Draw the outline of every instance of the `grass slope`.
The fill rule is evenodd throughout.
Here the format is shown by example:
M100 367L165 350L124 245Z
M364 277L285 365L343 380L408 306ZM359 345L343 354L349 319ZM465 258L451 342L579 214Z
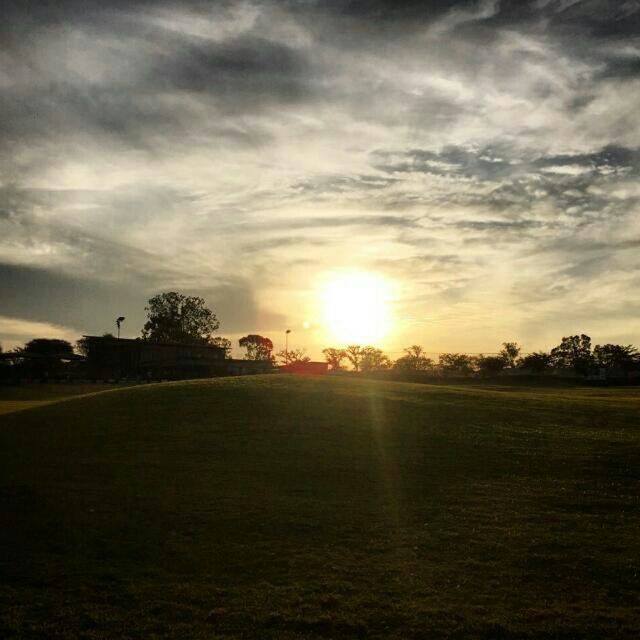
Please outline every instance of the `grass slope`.
M350 380L294 378L282 375L159 384L99 393L0 418L0 636L50 638L356 638L469 637L500 638L631 638L640 628L640 431L640 399L635 391L598 391L596 397L574 390L539 393L525 390L473 389Z
M63 383L56 384L46 383L30 383L28 384L12 384L0 385L0 415L32 408L79 395L84 395L117 387L112 384L85 384Z

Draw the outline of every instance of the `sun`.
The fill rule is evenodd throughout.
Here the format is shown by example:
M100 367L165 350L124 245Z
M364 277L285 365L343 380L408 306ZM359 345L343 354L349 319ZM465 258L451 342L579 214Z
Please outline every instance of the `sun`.
M380 276L365 272L347 272L333 275L324 286L322 292L322 300L325 322L331 338L342 344L373 344L383 339L391 328L391 317L390 308L391 288L389 282Z

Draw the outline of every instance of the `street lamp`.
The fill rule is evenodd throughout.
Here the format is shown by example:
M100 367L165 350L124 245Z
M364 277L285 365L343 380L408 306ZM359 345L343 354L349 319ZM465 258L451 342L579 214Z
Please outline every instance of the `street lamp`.
M121 316L116 319L117 331L117 338L120 339L120 334L121 324L126 318L122 316Z
M289 365L288 354L288 337L291 332L290 328L285 331L285 365Z

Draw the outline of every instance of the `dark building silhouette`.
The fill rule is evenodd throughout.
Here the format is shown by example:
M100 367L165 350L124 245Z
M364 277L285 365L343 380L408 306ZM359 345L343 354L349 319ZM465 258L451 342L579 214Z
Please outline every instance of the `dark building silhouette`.
M283 366L279 369L284 373L289 373L301 375L323 375L328 373L328 362L319 362L313 361L303 362L297 361L299 362L293 362Z
M86 352L86 375L93 379L117 379L121 378L160 379L177 379L207 377L224 374L225 364L225 350L220 347L209 345L176 343L172 342L152 342L139 339L121 339L110 337L84 336Z
M235 359L227 359L224 363L224 375L252 375L256 374L269 373L274 371L273 363L269 360L257 360Z

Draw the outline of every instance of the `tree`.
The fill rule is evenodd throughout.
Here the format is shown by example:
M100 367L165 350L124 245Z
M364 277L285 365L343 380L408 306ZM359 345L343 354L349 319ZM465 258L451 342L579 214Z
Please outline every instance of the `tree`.
M591 351L591 340L589 336L582 334L562 338L561 344L551 350L552 363L554 367L561 368L573 368L576 373L583 375L587 373L588 369L593 363L593 357Z
M215 314L207 307L203 298L196 296L188 296L173 291L159 294L151 298L145 308L148 318L142 330L142 339L157 342L175 342L197 344L211 344L212 333L219 328L219 323Z
M44 379L48 378L51 373L58 373L64 369L63 361L70 360L74 357L74 352L71 343L65 340L40 338L31 340L21 348L16 350L17 354L22 355L23 364L33 377L40 377Z
M359 345L348 345L345 351L345 355L351 364L353 368L356 372L360 371L360 367L363 355L362 351L362 347Z
M457 375L469 375L474 372L475 364L475 359L471 356L465 354L449 353L439 354L439 360L438 365L443 372L445 373Z
M515 368L517 360L520 354L521 348L516 342L506 342L502 343L503 347L499 354L500 358L504 361L504 366L511 368Z
M630 371L640 366L640 355L637 349L632 345L604 344L606 345L596 345L593 352L593 356L596 363L599 366L612 369L619 369L625 371Z
M391 367L391 361L380 349L370 346L365 346L361 352L360 370L364 372L378 371L387 369Z
M249 334L239 340L239 346L246 349L245 359L250 360L264 361L265 360L273 360L272 354L273 344L271 340L265 337L255 334Z
M71 343L65 340L57 339L40 338L34 339L25 344L25 346L17 350L20 354L55 360L59 360L73 357L74 353Z
M219 336L211 338L210 343L212 346L216 346L224 349L225 353L224 357L229 358L231 354L232 344L231 340Z
M476 361L479 371L482 376L491 376L498 375L505 367L506 362L502 355L498 356L485 356L481 355L477 357Z
M551 354L544 352L535 352L522 357L519 361L519 367L525 369L529 369L540 376L551 368L553 360Z
M405 355L395 361L394 368L399 370L409 372L422 372L427 371L433 368L433 360L425 356L422 347L418 345L413 345L410 347L404 349Z
M280 359L284 365L295 363L301 363L310 362L311 358L306 355L305 349L291 349L287 350L281 350L276 354L276 358Z
M347 356L345 349L327 348L322 351L324 355L327 363L332 371L342 370L342 362Z

